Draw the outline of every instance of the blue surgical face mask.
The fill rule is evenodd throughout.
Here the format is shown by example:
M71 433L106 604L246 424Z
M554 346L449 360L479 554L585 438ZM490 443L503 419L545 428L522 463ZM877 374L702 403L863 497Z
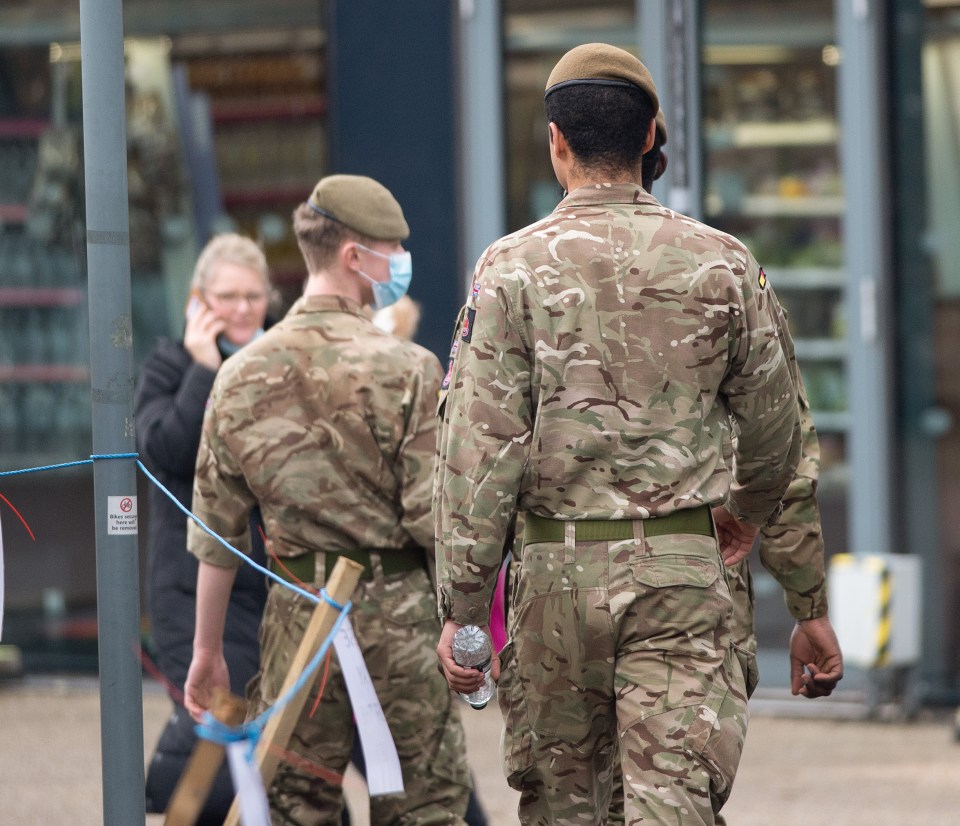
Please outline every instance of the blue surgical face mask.
M387 255L358 244L364 250L378 256L389 260L389 269L390 277L388 281L382 282L377 281L361 270L357 270L371 285L376 309L381 309L393 304L406 294L412 279L412 258L410 252L400 252Z

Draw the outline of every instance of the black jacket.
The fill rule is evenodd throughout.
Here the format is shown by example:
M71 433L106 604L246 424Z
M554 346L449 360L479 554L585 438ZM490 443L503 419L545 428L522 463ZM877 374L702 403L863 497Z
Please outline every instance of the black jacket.
M216 373L194 362L181 344L162 338L148 356L140 372L135 401L135 419L139 457L163 485L187 508L191 506L194 471L205 407ZM148 610L157 662L164 675L182 690L192 653L198 560L186 550L186 517L157 486L151 484L148 505L148 553L147 572ZM224 634L225 654L231 677L232 691L242 695L246 682L258 671L259 661L258 631L266 596L264 576L247 564L241 564L234 584ZM263 548L255 518L251 527L255 542L254 559L264 565Z
M194 362L181 343L161 339L145 360L138 381L135 400L137 443L141 460L157 478L187 509L191 506L194 472L206 402L215 379L215 372ZM154 658L166 678L182 691L192 656L198 561L186 548L187 518L163 492L150 482L147 518L148 527L147 606L152 632ZM240 564L228 607L224 636L224 654L229 669L232 693L243 696L245 685L259 671L259 627L266 598L265 576L245 563ZM164 812L171 794L195 744L193 721L178 703L160 737L146 776L147 811ZM232 786L224 763L198 823L222 823L232 797ZM258 530L259 513L252 516L253 558L263 566L264 553Z

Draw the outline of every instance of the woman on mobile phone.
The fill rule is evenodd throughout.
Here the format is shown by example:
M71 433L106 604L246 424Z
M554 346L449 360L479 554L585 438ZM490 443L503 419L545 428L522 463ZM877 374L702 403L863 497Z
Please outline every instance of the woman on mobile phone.
M182 341L160 339L146 358L136 387L135 410L138 449L143 462L185 507L191 507L194 471L205 404L222 361L263 332L271 291L265 256L253 240L233 233L214 236L200 254L193 273ZM149 491L147 605L157 666L169 682L174 707L151 760L146 779L147 812L163 812L196 742L192 720L181 704L184 682L191 659L195 619L196 558L186 550L186 516L154 485ZM231 596L225 634L225 649L234 693L243 696L245 684L257 673L259 664L258 631L266 595L264 577L248 565L241 565ZM234 793L225 763L197 823L223 823ZM263 549L256 523L251 525L255 559L264 564Z

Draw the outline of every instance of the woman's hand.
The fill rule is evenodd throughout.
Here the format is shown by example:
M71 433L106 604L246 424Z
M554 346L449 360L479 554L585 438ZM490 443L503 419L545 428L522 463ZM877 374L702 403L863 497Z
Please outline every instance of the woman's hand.
M214 371L218 370L223 360L216 342L217 338L224 330L226 324L210 308L207 304L195 296L191 301L187 314L186 327L184 337L184 346L195 362Z

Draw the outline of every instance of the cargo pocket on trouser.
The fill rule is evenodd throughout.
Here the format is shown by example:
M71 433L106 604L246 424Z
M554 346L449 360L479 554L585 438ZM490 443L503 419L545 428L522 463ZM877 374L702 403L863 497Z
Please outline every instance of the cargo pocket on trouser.
M722 669L687 730L686 747L701 763L711 779L710 788L711 803L714 813L718 812L729 796L741 756L747 728L748 718L747 702L743 694L743 683L736 671L741 667L734 661L740 657L731 646L724 661Z
M759 668L756 654L739 646L734 645L733 648L742 673L745 685L746 697L748 699L752 696L759 682Z

